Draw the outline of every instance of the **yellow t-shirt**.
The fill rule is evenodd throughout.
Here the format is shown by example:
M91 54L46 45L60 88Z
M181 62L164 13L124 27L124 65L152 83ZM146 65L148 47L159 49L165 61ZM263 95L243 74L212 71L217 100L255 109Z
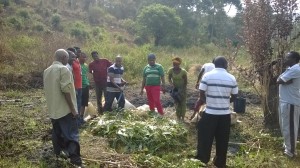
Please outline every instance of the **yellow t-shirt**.
M76 95L75 91L74 82L71 72L67 69L67 67L60 62L56 61L54 61L52 65L45 70L44 71L43 80L44 84L44 88L47 105L48 110L50 118L53 119L58 119L65 116L71 112L64 95L63 93L70 93L71 97L74 107L74 109L77 109Z

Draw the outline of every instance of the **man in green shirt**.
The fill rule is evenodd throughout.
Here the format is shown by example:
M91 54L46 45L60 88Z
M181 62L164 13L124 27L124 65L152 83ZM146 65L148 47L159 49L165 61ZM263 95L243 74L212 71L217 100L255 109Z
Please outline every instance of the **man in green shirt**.
M79 57L79 61L81 66L82 78L82 89L81 106L80 112L81 118L82 118L86 107L88 106L89 98L89 91L90 83L88 77L89 70L88 65L84 62L86 62L87 56L85 53L81 52L80 56Z

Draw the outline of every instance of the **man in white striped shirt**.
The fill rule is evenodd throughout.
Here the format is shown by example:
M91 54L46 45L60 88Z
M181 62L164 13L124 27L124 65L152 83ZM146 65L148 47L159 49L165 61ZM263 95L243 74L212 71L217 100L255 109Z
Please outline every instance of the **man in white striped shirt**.
M216 167L221 168L226 167L226 161L228 145L230 130L230 124L231 120L229 107L231 102L235 99L238 93L238 89L236 80L234 76L227 72L228 63L224 56L219 56L214 59L215 69L205 74L202 79L199 87L200 91L200 98L198 99L196 108L206 103L206 109L198 123L198 135L197 154L195 158L198 159L205 164L209 162L213 140L215 137L216 143L216 154L214 158L213 163Z

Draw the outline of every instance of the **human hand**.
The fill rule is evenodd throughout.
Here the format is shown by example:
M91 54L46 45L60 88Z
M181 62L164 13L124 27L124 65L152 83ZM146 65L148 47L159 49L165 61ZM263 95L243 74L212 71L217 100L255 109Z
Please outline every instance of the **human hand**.
M140 95L141 97L143 94L143 90L141 90Z
M288 81L284 84L289 84L293 83L293 82L292 78L291 80Z
M196 83L195 88L196 89L198 90L199 88L199 83Z
M194 109L194 113L195 113L199 112L200 108L204 103L199 97L198 99L195 103Z
M191 121L195 116L196 114L196 111L194 111L194 112L190 118Z
M77 118L79 114L77 112L74 108L72 111L71 109L71 112L73 116L73 118Z

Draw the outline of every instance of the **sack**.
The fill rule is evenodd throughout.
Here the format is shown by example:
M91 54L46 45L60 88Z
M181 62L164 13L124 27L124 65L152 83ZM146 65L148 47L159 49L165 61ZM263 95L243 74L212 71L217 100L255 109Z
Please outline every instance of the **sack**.
M170 94L172 98L173 98L175 102L180 103L181 101L181 97L179 92L177 88L172 88L174 89L170 90Z

